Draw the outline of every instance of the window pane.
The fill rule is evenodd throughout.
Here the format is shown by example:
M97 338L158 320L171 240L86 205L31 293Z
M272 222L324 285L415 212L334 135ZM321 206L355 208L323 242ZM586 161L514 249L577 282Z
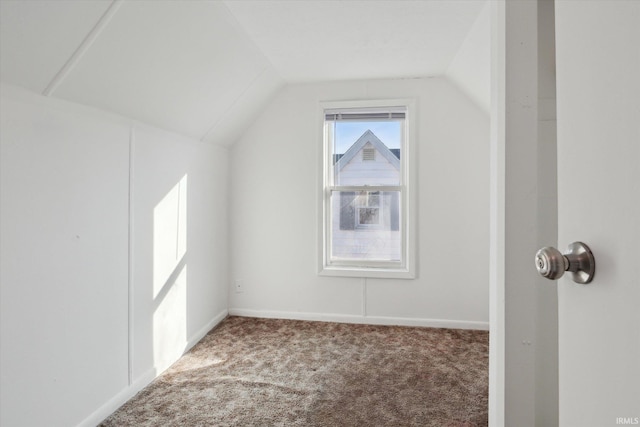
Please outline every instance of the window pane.
M332 123L334 140L332 144L333 154L333 171L334 183L338 186L361 185L400 185L400 154L402 147L402 120L395 120L371 121L337 121Z
M332 229L330 257L332 261L341 260L354 260L401 261L400 209L400 192L396 191L380 192L371 192L367 191L351 192L332 191L330 200L331 206L331 225Z

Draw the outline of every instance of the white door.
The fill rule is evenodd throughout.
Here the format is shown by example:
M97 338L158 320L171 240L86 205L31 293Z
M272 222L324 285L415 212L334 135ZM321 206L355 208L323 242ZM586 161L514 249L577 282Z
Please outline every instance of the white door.
M594 281L587 285L576 284L566 275L558 282L559 302L559 392L560 426L607 426L640 424L640 0L604 0L584 1L556 0L556 36L557 84L559 249L564 250L572 241L583 241L591 247L596 259L596 271Z

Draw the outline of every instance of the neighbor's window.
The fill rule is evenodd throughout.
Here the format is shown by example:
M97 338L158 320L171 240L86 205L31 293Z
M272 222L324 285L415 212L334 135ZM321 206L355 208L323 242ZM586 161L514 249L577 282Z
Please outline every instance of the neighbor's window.
M321 248L322 253L321 274L369 277L413 277L413 251L409 236L410 214L412 202L409 189L410 141L410 102L388 103L372 101L364 103L332 104L323 109L324 118L323 137L322 239Z

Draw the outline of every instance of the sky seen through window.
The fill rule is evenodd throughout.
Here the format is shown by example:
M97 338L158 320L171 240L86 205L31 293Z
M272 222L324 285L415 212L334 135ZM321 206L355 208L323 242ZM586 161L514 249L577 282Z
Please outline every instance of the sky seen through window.
M389 149L396 148L400 149L401 131L402 121L337 121L335 124L335 154L344 154L362 134L370 129Z

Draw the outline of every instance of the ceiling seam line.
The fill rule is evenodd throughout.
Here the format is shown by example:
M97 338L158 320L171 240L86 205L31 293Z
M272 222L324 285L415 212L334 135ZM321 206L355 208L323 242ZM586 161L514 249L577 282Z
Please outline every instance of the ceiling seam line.
M246 96L245 95L254 84L270 67L269 65L266 65L251 81L242 91L229 106L212 125L205 133L200 140L202 142L206 142L207 140L222 120L232 110L242 97Z
M63 66L54 77L42 93L45 96L51 96L81 59L81 58L95 41L101 32L108 24L119 8L124 1L125 0L113 0L111 4L103 14L98 21Z

